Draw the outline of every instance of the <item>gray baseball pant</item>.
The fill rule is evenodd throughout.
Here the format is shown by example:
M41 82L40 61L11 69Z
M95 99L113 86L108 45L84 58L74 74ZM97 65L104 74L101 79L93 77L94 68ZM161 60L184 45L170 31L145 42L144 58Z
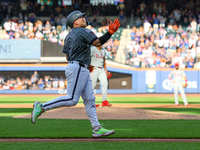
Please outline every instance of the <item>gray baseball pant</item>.
M79 102L80 95L82 97L85 107L85 109L90 121L93 128L99 126L100 126L100 124L97 118L97 116L95 104L95 99L94 92L92 87L92 83L89 70L85 67L81 67L78 63L79 62L75 62L73 63L69 63L66 68L65 73L68 82L67 85L67 95L56 98L43 104L44 108L45 111L51 109L61 107L67 106L65 107L74 106Z

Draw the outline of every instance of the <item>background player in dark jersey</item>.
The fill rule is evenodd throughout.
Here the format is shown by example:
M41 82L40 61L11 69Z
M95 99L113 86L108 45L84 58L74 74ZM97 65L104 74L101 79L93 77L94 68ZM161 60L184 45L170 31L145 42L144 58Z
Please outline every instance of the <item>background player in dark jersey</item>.
M97 117L95 103L95 98L93 90L92 83L90 76L90 72L89 72L88 68L91 62L90 51L90 46L93 45L97 47L102 45L110 38L112 34L116 32L120 25L119 19L115 19L115 21L110 23L108 32L102 36L98 38L96 36L91 30L85 28L87 25L86 19L84 17L86 13L82 13L79 11L74 11L68 15L67 20L67 24L72 30L68 34L65 39L65 44L62 52L66 54L66 59L68 60L68 64L65 71L65 74L68 81L67 88L67 95L56 98L43 104L35 100L34 107L31 117L32 123L35 123L37 118L45 111L51 109L65 106L67 107L76 105L79 101L80 96L82 97L85 107L85 109L91 123L93 130L93 137L107 136L113 134L114 134L115 130L108 130L102 127L99 122Z

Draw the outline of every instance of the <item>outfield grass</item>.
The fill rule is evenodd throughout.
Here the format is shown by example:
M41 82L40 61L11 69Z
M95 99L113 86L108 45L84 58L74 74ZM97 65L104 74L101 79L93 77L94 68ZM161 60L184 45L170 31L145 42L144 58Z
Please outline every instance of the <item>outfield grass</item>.
M1 122L0 131L1 131L0 138L87 138L92 136L92 132L91 125L89 120L81 120L59 119L37 119L36 124L32 124L30 119L5 118L0 118L0 124ZM100 123L106 128L110 129L114 129L116 133L113 135L109 136L109 138L200 138L200 120L100 120Z
M45 150L43 149L52 150L199 150L200 144L200 143L189 143L191 142L185 143L181 142L175 143L160 143L150 142L152 143L144 142L138 142L134 143L130 142L91 142L73 143L75 142L69 143L62 143L54 142L52 143L48 142L42 143L38 143L32 142L34 143L0 143L0 148L1 146L2 150L38 150L40 149Z
M108 100L114 104L122 104L120 103L129 104L174 104L174 98L172 97L108 97ZM0 97L0 104L11 104L9 103L18 104L22 104L20 103L29 104L33 104L35 100L36 101L39 101L43 103L53 99L57 97L28 97L24 96L22 97ZM187 97L189 104L200 104L199 97ZM102 98L100 97L96 97L96 103L100 103L102 102ZM181 97L180 99L180 104L183 104ZM80 99L79 103L83 103L82 99Z
M200 108L138 108L140 109L155 110L161 111L172 112L185 114L200 115Z
M113 104L174 104L174 98L172 97L108 97L108 101L112 103ZM28 97L24 96L22 97L0 97L0 104L33 104L35 100L39 101L43 103L55 98L57 97L48 97L50 96L44 97ZM32 108L0 108L0 117L9 117L27 114L29 114L32 112ZM148 109L164 111L174 112L187 114L200 115L200 113L199 109L187 108L145 108ZM188 100L189 104L200 104L199 97L188 97ZM102 102L101 97L96 97L96 102L97 104ZM82 99L80 99L79 104L84 102L82 100ZM180 99L180 104L183 104L181 97Z
M20 115L29 114L33 111L33 108L0 108L0 117L11 117Z

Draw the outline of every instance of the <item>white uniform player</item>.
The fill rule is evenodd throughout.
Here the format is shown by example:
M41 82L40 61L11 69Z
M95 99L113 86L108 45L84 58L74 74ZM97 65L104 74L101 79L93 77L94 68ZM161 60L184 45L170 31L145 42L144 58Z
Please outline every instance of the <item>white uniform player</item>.
M106 50L101 47L103 46L99 47L91 46L91 65L95 67L94 68L92 72L90 73L91 75L93 89L95 88L98 78L102 87L102 106L112 106L107 100L107 89L108 85L107 76L107 71L105 58L106 54ZM95 106L97 107L101 105L97 104Z
M182 84L182 82L184 79L187 84L187 80L185 72L183 70L179 70L179 63L175 63L175 66L176 70L170 72L169 77L170 80L172 80L172 82L174 90L175 105L178 106L179 104L178 98L179 100L178 93L178 89L180 92L185 106L188 106L188 102L186 97Z

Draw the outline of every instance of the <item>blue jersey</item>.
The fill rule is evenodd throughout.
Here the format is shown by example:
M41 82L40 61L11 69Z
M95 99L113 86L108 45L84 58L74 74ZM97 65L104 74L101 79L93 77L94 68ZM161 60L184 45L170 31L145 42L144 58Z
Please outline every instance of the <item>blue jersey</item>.
M91 30L84 28L80 28L76 27L71 30L66 37L64 43L63 53L67 54L68 58L68 61L77 61L84 64L89 65L90 65L91 61L90 53L90 47L93 42L93 41L97 39L97 37Z

